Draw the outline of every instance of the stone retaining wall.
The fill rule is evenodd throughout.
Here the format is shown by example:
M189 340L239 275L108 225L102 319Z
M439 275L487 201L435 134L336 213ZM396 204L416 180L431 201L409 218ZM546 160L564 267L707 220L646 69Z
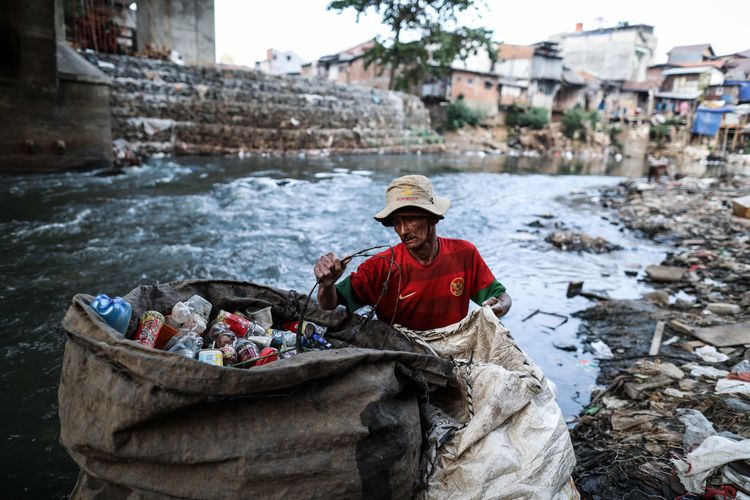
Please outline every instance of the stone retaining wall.
M128 147L141 156L157 153L180 154L212 154L318 152L384 152L433 151L442 147L440 137L431 129L429 114L418 98L407 94L336 84L298 77L279 77L248 70L202 67L179 66L167 61L99 54L88 57L112 79L111 97L112 135L115 142Z

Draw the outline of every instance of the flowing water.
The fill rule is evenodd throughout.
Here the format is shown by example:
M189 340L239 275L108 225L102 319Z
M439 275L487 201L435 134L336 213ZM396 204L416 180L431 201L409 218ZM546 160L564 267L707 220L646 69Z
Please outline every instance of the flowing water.
M588 398L596 376L596 361L575 336L579 322L569 314L590 304L585 298L566 299L567 282L584 279L587 288L625 299L640 296L647 287L624 273L627 268L659 261L666 249L646 243L611 223L597 202L596 186L616 184L625 175L640 175L639 167L628 170L621 166L532 163L497 157L438 157L414 156L353 156L349 157L155 160L112 177L93 172L0 178L0 316L3 325L0 348L4 368L0 376L4 436L0 450L4 488L9 497L63 497L72 490L77 468L58 443L57 391L64 341L59 324L74 293L123 295L140 284L197 278L247 280L307 292L314 283L312 267L319 255L330 250L342 255L372 246L398 242L395 233L371 219L382 206L384 189L392 178L409 173L430 175L438 193L452 199L452 208L438 226L438 235L471 240L514 299L513 309L503 321L523 348L541 365L547 376L557 384L560 405L567 418L576 415ZM552 248L543 237L557 225L607 238L625 249L608 255L565 253ZM537 309L570 317L561 327L562 318L541 313L523 321ZM577 352L557 350L552 342L575 344Z

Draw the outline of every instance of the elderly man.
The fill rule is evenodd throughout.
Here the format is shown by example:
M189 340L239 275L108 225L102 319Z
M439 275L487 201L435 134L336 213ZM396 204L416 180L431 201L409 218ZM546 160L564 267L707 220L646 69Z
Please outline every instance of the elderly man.
M437 237L436 226L450 207L450 201L435 194L431 181L422 175L408 175L393 180L386 191L386 207L373 217L385 226L393 227L401 241L398 245L366 260L356 271L336 285L347 265L332 253L321 256L314 268L315 277L319 281L318 300L321 307L330 310L343 303L351 312L367 304L375 308L378 318L386 322L393 322L415 330L426 330L445 326L458 322L467 315L469 299L480 305L489 305L498 317L505 315L511 307L511 300L504 286L497 281L473 244L467 241Z

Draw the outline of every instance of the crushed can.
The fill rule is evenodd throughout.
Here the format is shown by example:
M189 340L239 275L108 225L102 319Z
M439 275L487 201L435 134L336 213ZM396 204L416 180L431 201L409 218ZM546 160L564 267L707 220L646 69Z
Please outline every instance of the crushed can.
M259 366L267 364L274 362L278 360L278 350L271 347L267 347L262 350L259 354L261 357L268 356L258 360L255 365Z
M217 366L223 366L223 352L219 349L203 349L198 352L198 360L204 363Z
M155 347L159 331L165 323L165 319L162 314L156 311L146 311L141 317L140 324L135 336L135 340L140 343L151 348Z
M238 337L244 337L251 328L252 322L244 317L222 310L217 317L217 321L225 323Z
M224 366L230 366L238 362L237 353L234 344L228 344L221 347L221 351L223 356L223 360Z
M237 355L240 362L245 362L251 359L259 357L259 350L255 343L249 340L240 339L237 343ZM253 363L247 363L247 367L255 365Z

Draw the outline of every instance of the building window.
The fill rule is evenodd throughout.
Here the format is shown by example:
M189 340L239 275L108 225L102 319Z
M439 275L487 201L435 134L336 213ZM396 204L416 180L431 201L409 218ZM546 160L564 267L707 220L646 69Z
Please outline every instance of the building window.
M493 88L493 84L492 82L488 80L489 81L485 81L484 84L485 89L489 90Z
M286 58L287 61L290 61L291 60L291 56L289 55L287 55Z
M467 80L467 84L470 85L474 84L473 83L473 79L472 78L468 78Z
M272 57L273 60L276 60L277 58L278 57L274 54Z

